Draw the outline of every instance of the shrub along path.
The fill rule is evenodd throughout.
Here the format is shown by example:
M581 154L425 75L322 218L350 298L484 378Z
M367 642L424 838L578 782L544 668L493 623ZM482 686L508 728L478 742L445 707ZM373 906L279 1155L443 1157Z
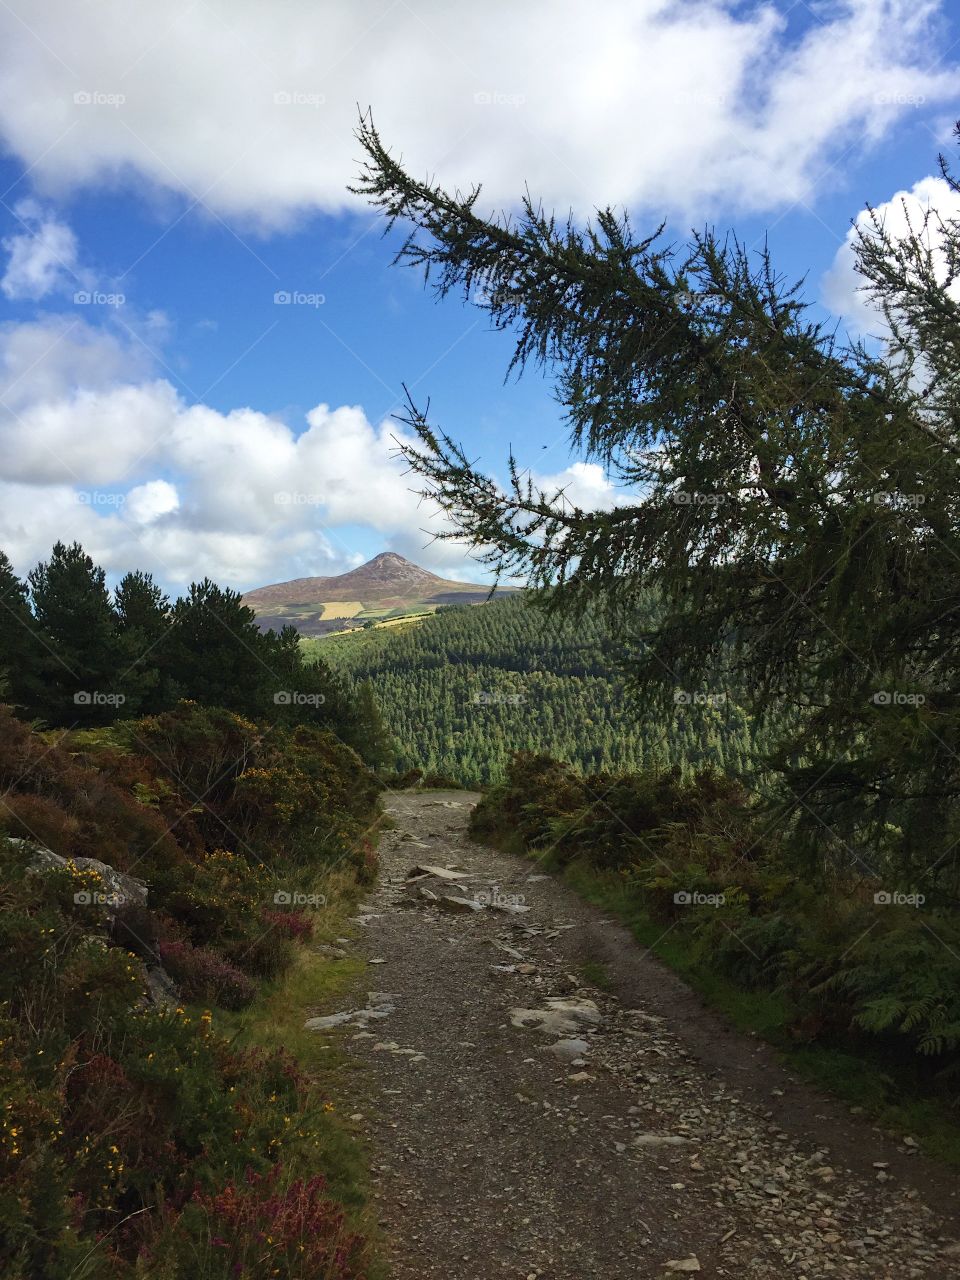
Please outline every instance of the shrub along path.
M397 1278L539 1277L545 1280L665 1276L692 1273L749 1279L960 1276L956 1179L907 1142L896 1142L789 1076L766 1047L726 1027L622 928L522 859L471 843L464 832L474 796L460 791L395 795L387 807L398 825L381 838L381 882L361 912L358 944L367 956L368 990L353 1009L315 1009L313 1015L351 1014L334 1032L369 1068L354 1118L372 1141L375 1194Z

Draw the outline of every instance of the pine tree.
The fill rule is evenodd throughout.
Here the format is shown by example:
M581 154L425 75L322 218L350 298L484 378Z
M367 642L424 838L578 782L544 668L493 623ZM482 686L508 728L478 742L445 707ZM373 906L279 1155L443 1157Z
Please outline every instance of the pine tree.
M243 604L239 593L218 586L206 577L202 582L192 584L187 595L176 600L171 611L171 633L164 642L171 684L176 694L211 707L220 707L248 714L266 704L268 686L275 685L281 674L273 670L266 647L256 624L254 611Z
M42 646L29 605L27 585L16 576L9 558L0 550L0 696L10 701L17 710L28 715L32 715L41 686L44 666Z
M126 711L144 714L156 713L169 708L173 703L168 668L169 656L163 644L170 632L170 602L151 574L139 570L126 573L113 594L124 664L123 682L127 695Z
M354 699L356 732L353 745L367 764L376 771L387 767L393 753L393 745L371 682L363 679L356 687Z
M150 573L137 570L128 573L121 579L114 596L119 628L124 633L135 632L148 644L156 644L166 632L169 624L170 602Z
M280 632L269 631L260 635L259 642L262 648L264 673L268 673L258 714L265 718L291 724L306 723L328 730L354 749L370 764L374 763L370 753L377 755L380 750L369 711L343 678L321 660L305 662L297 629L286 625Z
M123 655L118 637L116 620L103 572L76 542L69 546L57 541L48 561L39 563L28 578L38 638L42 649L43 678L35 700L35 711L48 725L107 724L121 714L125 700L123 689Z
M518 220L478 215L479 187L463 197L409 177L365 119L359 135L368 156L358 191L411 233L397 258L428 273L437 294L479 299L496 327L516 330L512 369L539 364L556 374L574 449L602 465L630 497L611 511L584 512L558 493L537 489L511 457L506 490L474 466L465 451L411 402L405 419L420 441L406 456L450 521L449 534L484 550L497 574L523 573L535 587L552 587L551 606L574 613L599 599L621 629L636 681L652 708L668 716L676 691L715 687L735 672L758 719L800 725L775 752L783 820L792 814L813 849L896 862L921 877L934 862L951 875L960 869L960 647L955 623L960 617L960 308L953 285L960 246L960 220L930 217L902 241L893 241L879 222L863 231L855 249L863 284L886 317L891 337L886 351L839 343L807 314L798 286L786 286L765 248L754 257L738 242L705 231L682 250L663 242L661 230L638 238L628 219L606 209L587 227L558 222L526 198ZM653 628L637 617L636 602L652 589L664 607Z

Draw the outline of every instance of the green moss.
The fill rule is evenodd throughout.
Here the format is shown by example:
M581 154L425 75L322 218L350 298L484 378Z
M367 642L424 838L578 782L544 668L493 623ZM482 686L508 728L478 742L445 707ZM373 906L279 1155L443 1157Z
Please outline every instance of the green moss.
M586 984L602 991L607 991L611 989L612 981L605 965L602 961L589 959L582 962L578 968Z

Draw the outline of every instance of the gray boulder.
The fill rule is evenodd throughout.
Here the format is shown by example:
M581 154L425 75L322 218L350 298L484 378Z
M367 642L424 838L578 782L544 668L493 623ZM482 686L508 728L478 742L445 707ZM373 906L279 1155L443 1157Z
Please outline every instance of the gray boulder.
M73 864L78 870L96 872L102 888L80 891L76 896L77 905L98 905L110 912L127 903L146 905L148 894L148 887L142 880L118 871L108 864L93 858L79 857L72 860ZM25 848L30 853L29 870L42 874L49 870L67 865L68 860L50 850L25 840L18 839L10 841Z

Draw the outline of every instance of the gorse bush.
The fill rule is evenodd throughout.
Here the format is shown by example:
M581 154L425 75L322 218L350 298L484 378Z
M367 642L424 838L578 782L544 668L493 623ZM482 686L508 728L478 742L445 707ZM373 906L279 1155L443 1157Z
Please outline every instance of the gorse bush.
M905 880L845 874L826 862L815 876L738 782L710 772L683 779L678 771L584 778L548 757L517 754L505 782L488 792L472 814L471 829L475 837L517 844L558 867L578 862L614 878L652 920L670 928L672 942L684 936L690 962L705 973L721 973L742 989L775 992L786 1002L786 1033L796 1041L823 1039L852 1048L881 1050L889 1062L921 1061L932 1088L960 1068L960 920L949 897L917 894Z
M329 873L370 873L369 827L376 817L376 788L356 754L326 730L250 722L234 712L185 705L111 730L39 735L0 708L0 955L0 1273L25 1280L191 1280L196 1276L322 1276L361 1280L367 1246L351 1232L319 1173L329 1121L318 1089L286 1055L238 1050L214 1031L214 1011L249 1005L262 981L283 975L313 931L310 912L290 907L278 887L313 893L318 904ZM182 1003L166 1005L153 989L172 980Z
M360 834L368 826L378 787L354 751L330 732L309 726L260 725L232 712L185 702L172 711L117 727L117 735L132 750L151 756L185 801L206 845L233 847L238 856L274 863L329 864L355 855Z

